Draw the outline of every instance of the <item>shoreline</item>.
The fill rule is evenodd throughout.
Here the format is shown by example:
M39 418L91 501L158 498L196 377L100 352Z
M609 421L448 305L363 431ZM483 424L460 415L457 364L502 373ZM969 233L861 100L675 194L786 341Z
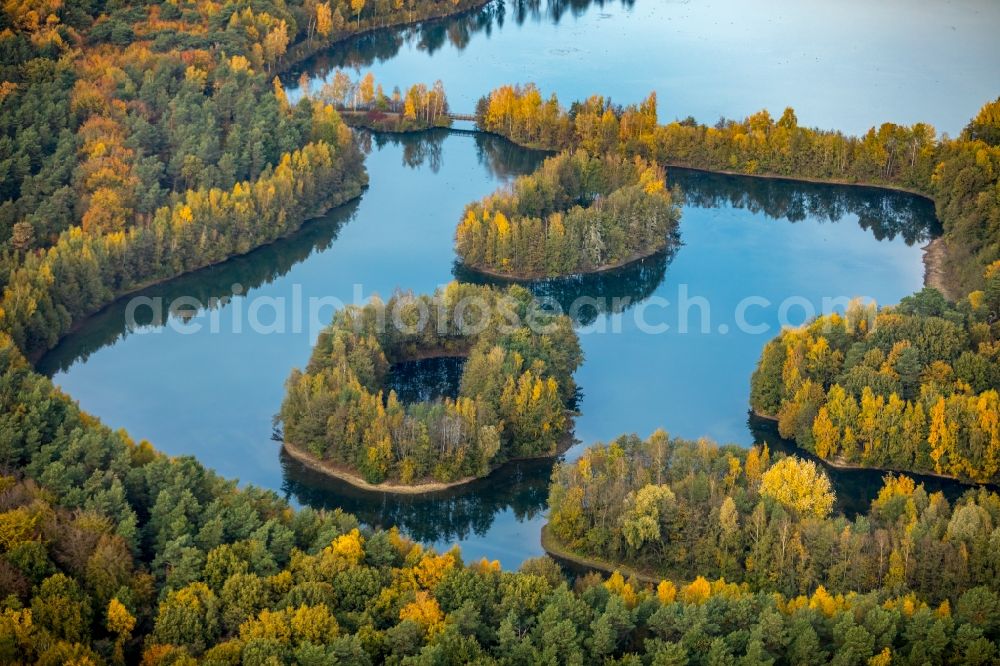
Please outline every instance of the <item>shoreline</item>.
M922 249L924 269L924 286L936 289L943 294L946 299L953 302L957 300L953 296L946 280L946 271L944 267L947 250L943 236L937 236L929 241Z
M899 185L862 181L777 174L773 173L748 173L725 169L717 169L689 165L681 162L659 161L660 165L668 169L667 182L669 186L669 169L673 168L705 173L772 180L777 180L849 187L859 187L885 190L913 195L934 203L933 197L928 193ZM506 139L515 145L526 149L559 153L560 149L554 150L527 143L522 143L497 132L486 132Z
M309 40L304 40L291 45L279 69L274 72L277 76L287 74L290 70L322 52L336 47L349 40L366 36L386 29L400 29L414 26L427 22L438 21L455 17L470 12L477 11L489 4L494 0L473 0L468 6L452 11L447 11L418 18L404 18L396 22L387 22L380 25L368 25L363 29L351 32L327 42L310 44ZM293 49L295 53L289 54Z
M669 185L669 168L709 174L822 185L882 190L910 195L935 203L931 195L914 189L896 185L857 181L764 173L751 174L730 170L697 167L675 162L664 162L663 166L668 169L667 180ZM947 284L944 263L946 251L943 234L931 238L923 248L924 286L936 288L951 302L957 301ZM475 266L462 262L464 267L484 275L520 282L526 282L573 277L611 271L657 253L652 252L617 264L600 267L594 270L552 276L507 274L492 269ZM558 152L528 144L520 143L502 134L479 129L478 125L471 131L501 137L520 148L545 152Z
M112 300L79 320L72 322L70 328L51 346L24 354L29 363L33 366L68 337L78 331L89 319L102 313L120 299L143 290L204 269L222 264L231 259L247 255L260 248L265 247L295 234L307 223L338 207L346 204L360 197L368 187L367 183L350 196L319 207L315 212L303 218L302 222L294 229L265 243L258 245L243 253L230 255L222 259L173 275L145 282L115 296ZM285 60L275 74L281 75L324 50L332 49L349 40L388 29L395 29L413 26L426 22L448 19L468 12L480 10L494 0L477 0L468 6L454 11L374 26L369 26L362 30L348 34L312 49L303 48L303 53L297 53ZM434 126L416 130L400 130L396 131L370 128L374 131L402 134L423 131L438 127ZM299 42L291 47L302 47L307 42ZM449 129L450 125L442 128Z
M934 203L934 199L928 194L909 188L887 184L771 174L750 174L729 170L717 170L670 162L663 164L667 169L671 168L710 174L804 183L883 190L910 195ZM461 262L464 268L485 276L522 283L571 278L610 272L663 252L669 252L671 248L665 247L650 252L637 255L618 263L605 265L592 270L555 275L529 274L508 274L489 268ZM936 289L952 302L956 301L947 284L944 263L946 252L943 235L932 237L923 248L922 262L924 267L923 286ZM435 129L455 131L453 125L400 130L383 129L361 124L351 126L382 133L403 135L420 133ZM457 131L479 133L499 137L523 149L547 152L554 151L517 142L501 134L481 129L477 126L472 129Z
M860 471L881 472L907 475L913 477L920 477L933 478L956 483L972 488L987 487L996 487L997 484L990 482L982 482L938 473L931 471L910 470L890 467L873 466L849 462L841 458L837 459L824 458L803 448L794 439L787 439L797 452L801 452L819 461L824 465L836 470L845 471ZM750 413L756 418L774 423L778 423L778 417L763 414L751 409Z
M875 183L863 181L853 181L838 179L827 179L804 176L785 175L769 173L752 174L736 171L690 166L682 163L666 162L661 164L668 169L672 168L705 173L770 180L782 180L790 182L799 182L823 185L830 185L846 187L858 187L884 190L912 195L934 203L933 197L921 191L896 185ZM669 185L669 170L666 178Z
M442 125L434 124L419 127L407 128L401 128L400 115L395 113L381 112L385 118L390 120L389 125L381 125L371 122L367 117L370 111L360 111L338 110L338 113L345 124L353 129L361 129L376 133L394 134L403 135L415 134L437 129L451 130L452 124L450 118L447 124Z
M204 269L222 264L231 259L247 255L260 248L265 247L295 234L308 222L321 216L334 209L360 197L368 187L367 183L350 196L320 207L313 213L303 218L302 222L294 229L270 241L258 245L243 253L230 255L222 259L170 276L148 281L115 296L112 300L79 320L71 323L70 328L51 346L24 354L29 363L33 366L68 337L79 330L90 318L98 315L122 298L143 290ZM303 53L296 53L283 61L280 68L275 71L276 75L286 74L289 70L323 51L332 49L347 41L383 30L410 27L426 22L443 20L481 9L494 0L476 0L468 6L460 9L427 16L374 26L369 26L362 30L349 33L314 48L306 48L306 41L291 45L292 50L298 47ZM430 127L417 130L372 130L403 134L411 132L424 131L435 127Z
M309 469L344 482L362 491L403 495L419 495L449 490L485 479L509 464L517 462L555 458L565 453L576 441L570 431L554 453L510 458L490 469L486 475L465 477L451 482L434 481L415 484L405 484L389 482L374 484L368 482L355 473L340 465L319 459L311 453L285 440L281 442L283 451Z
M282 441L282 449L289 455L307 467L317 472L336 478L362 490L373 492L382 492L398 494L416 495L446 490L469 483L481 477L464 477L452 482L430 482L410 485L386 482L371 484L356 474L338 465L318 459L314 455L287 441Z
M876 184L876 183L773 174L750 174L729 170L717 170L668 162L663 165L668 169L667 180L669 185L669 172L671 168L704 173L731 176L806 183L821 185L830 185L842 187L856 187L896 192L918 197L935 204L932 195L913 189L889 184ZM948 301L956 301L947 285L944 258L946 251L943 234L931 238L923 248L924 287L933 287L943 294Z
M243 253L233 254L219 260L169 276L148 281L115 295L114 298L97 309L76 321L72 322L70 327L52 346L29 353L22 352L33 368L43 358L61 344L64 340L80 330L90 319L99 315L121 300L149 288L169 282L178 278L196 273L202 270L223 264L233 259L246 256L260 249L274 244L298 233L305 225L337 208L345 205L360 198L368 188L367 182L348 196L341 198L333 198L321 205L312 213L304 217L295 228L269 241L257 245Z
M766 173L751 174L737 171L693 166L677 162L661 162L668 171L666 181L670 184L669 169L681 169L689 171L730 176L837 186L842 187L856 187L902 193L918 197L934 204L934 198L928 193L902 186L889 184L833 179ZM933 287L942 293L947 300L956 301L947 285L944 263L945 248L942 234L931 239L924 247L923 263L924 267L924 286ZM504 135L479 129L478 125L474 131L487 133L499 136L522 148L547 152L559 152L526 143L521 143ZM530 281L543 278L521 278L465 265L470 269L488 275L522 281Z
M549 523L547 521L541 528L540 542L543 549L547 555L563 566L571 569L580 568L609 575L615 572L619 573L627 579L632 578L648 584L656 585L662 580L666 579L624 564L618 564L595 557L582 555L573 551L555 537L551 532Z
M522 274L513 274L503 273L490 268L483 267L461 262L462 267L468 270L482 275L519 283L542 282L552 280L569 279L610 272L620 269L662 253L666 253L676 249L682 243L678 241L673 248L668 243L663 247L645 253L635 254L623 261L604 265L591 270L554 275Z

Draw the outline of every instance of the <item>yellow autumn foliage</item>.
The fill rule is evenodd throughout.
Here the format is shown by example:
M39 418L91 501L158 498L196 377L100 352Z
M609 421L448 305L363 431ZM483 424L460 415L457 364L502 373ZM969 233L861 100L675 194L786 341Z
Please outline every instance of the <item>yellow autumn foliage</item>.
M813 462L790 456L781 460L769 468L762 476L761 494L772 498L800 515L823 518L829 515L833 507L835 496L828 476Z
M401 608L399 615L399 620L410 620L415 622L431 634L435 633L440 627L443 622L444 614L435 598L425 591L417 591L414 600Z
M332 553L347 560L352 566L357 565L364 557L364 551L363 546L364 540L357 528L353 528L349 533L341 535L334 540L330 547Z
M673 582L666 580L662 580L658 585L656 591L657 598L661 604L666 605L674 603L677 596L677 589Z
M710 582L702 576L698 576L695 580L681 588L681 598L684 603L695 604L702 604L710 598L712 589Z

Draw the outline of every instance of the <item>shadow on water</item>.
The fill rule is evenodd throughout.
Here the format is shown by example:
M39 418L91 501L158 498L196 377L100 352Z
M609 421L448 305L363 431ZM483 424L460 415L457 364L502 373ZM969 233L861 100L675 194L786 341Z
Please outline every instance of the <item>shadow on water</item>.
M435 128L411 133L395 133L375 132L363 129L357 130L362 150L369 154L376 148L381 149L387 146L400 146L402 150L402 165L412 169L429 168L432 173L439 173L442 163L444 141L449 138L474 142L478 161L485 168L492 178L504 182L508 181L519 175L534 171L550 153L521 147L500 136L483 132L455 131L445 128Z
M545 511L547 488L554 460L511 463L488 477L456 489L417 496L400 496L365 492L315 472L282 455L283 491L303 504L319 507L340 507L372 525L394 525L425 542L447 542L487 533L503 512L510 512L517 522L535 518ZM931 206L917 197L874 189L841 187L711 174L671 168L668 178L683 192L686 209L702 207L736 207L795 222L812 216L833 222L855 218L878 239L900 236L912 244L935 234L936 224ZM274 281L309 256L329 248L343 225L352 219L358 206L356 201L306 225L293 236L224 263L145 290L140 294L170 303L179 297L192 297L202 304L229 297L236 282L245 291ZM666 278L672 255L663 254L602 274L536 282L528 286L538 295L551 298L566 307L581 294L607 304L606 308L586 307L576 313L577 324L587 325L601 315L627 308L650 297ZM122 299L90 319L39 362L38 369L50 375L67 369L105 346L111 345L133 332L126 324L126 299ZM408 401L455 392L461 373L461 362L446 359L394 368L392 380ZM500 182L533 169L546 153L524 150L496 136L451 133L452 140L473 142L478 160ZM410 135L364 133L369 146L400 145L405 167L438 170L446 152L441 149L449 130L436 130ZM881 485L881 473L831 470L842 509L849 514L864 510ZM927 489L942 489L952 498L963 491L961 484L926 478ZM755 437L781 449L777 433L751 424ZM468 282L498 282L456 266L455 277ZM150 317L151 313L140 308L136 315ZM161 322L138 321L144 325L165 325ZM171 316L185 317L184 311L174 311Z
M167 320L155 321L153 311L145 306L134 311L135 327L129 327L127 320L127 304L135 297L158 299L166 306L180 299L199 303L203 307L224 306L233 293L233 285L239 284L243 293L280 279L294 266L314 253L326 251L336 239L341 228L355 216L360 200L355 200L305 224L297 233L241 256L145 289L122 298L82 322L78 328L38 361L35 369L48 376L68 370L74 363L86 361L89 356L104 347L112 345L141 327L167 325ZM428 168L435 172L441 167L443 141L451 134L447 128L409 134L358 132L362 146L371 152L373 146L398 145L402 147L403 165L415 169ZM478 161L498 180L506 180L518 174L530 172L544 159L544 152L521 148L500 137L486 134L464 135L459 139L474 142ZM195 312L196 307L173 309L168 316L185 319Z
M458 397L461 379L465 364L465 358L457 357L437 357L393 364L386 380L386 395L391 391L395 391L400 402L404 404L433 400L446 397L453 399Z
M489 39L494 30L501 30L508 21L520 26L529 21L537 23L545 21L557 26L566 16L578 17L593 6L602 7L614 4L630 7L634 5L634 0L621 0L614 2L607 0L496 0L480 8L442 19L424 21L416 25L378 31L357 36L338 43L335 48L314 55L283 74L282 79L286 84L293 85L304 71L312 77L324 78L334 69L362 69L394 59L405 46L432 55L447 45L462 52L478 33Z
M555 460L524 461L509 463L487 477L454 489L420 495L399 495L367 492L309 469L283 452L281 458L284 475L283 492L302 504L318 508L340 508L357 516L363 523L381 527L396 526L413 538L425 542L450 542L487 534L498 514L510 509L518 522L534 518L545 511L550 478Z
M909 244L923 242L941 232L930 201L904 193L872 188L828 185L710 173L674 167L669 170L668 180L682 192L686 208L734 207L793 222L814 218L836 223L851 215L878 240L890 240L900 235ZM244 255L144 290L120 300L83 322L81 326L38 362L37 369L50 376L65 369L132 332L126 324L126 303L134 296L161 298L166 305L181 297L190 297L205 305L218 298L223 305L237 283L246 291L276 280L313 253L328 249L342 226L354 216L359 202L354 201L304 225L298 233ZM664 279L674 253L662 253L614 271L536 281L527 285L537 296L554 300L581 325L590 325L599 315L619 313L651 296ZM388 145L402 146L402 164L413 169L429 168L436 173L441 166L443 141L450 137L474 142L478 160L496 180L507 181L519 174L532 171L548 153L521 148L501 137L483 133L458 135L444 128L409 134L359 132L362 144L368 151ZM461 281L482 284L505 284L509 281L471 271L457 262L452 273ZM137 325L154 325L153 314L147 307L136 310ZM570 305L581 295L593 299L570 313ZM184 311L173 311L170 316L184 317Z
M524 284L537 298L556 303L562 312L568 314L577 326L590 326L600 315L621 313L652 295L665 278L667 267L676 253L672 251L653 255L613 271L539 280ZM516 282L469 269L457 261L452 270L457 280L468 283L505 286Z
M239 285L243 293L274 281L283 276L294 266L316 252L322 252L329 248L343 226L353 219L360 201L355 199L304 225L297 233L246 254L125 296L82 323L75 332L68 336L35 364L38 371L50 377L88 358L91 354L131 334L136 328L166 325L166 321L154 321L154 312L148 307L137 308L133 313L135 329L127 322L127 305L134 297L161 298L164 308L183 299L192 304L191 309L172 308L168 316L186 319L194 313L196 301L203 307L224 306L234 293L234 285Z
M833 467L821 459L798 447L793 441L785 439L780 436L776 422L756 416L751 413L748 419L748 425L756 443L766 443L771 450L812 460L823 466L830 479L837 498L837 508L850 518L867 512L871 503L877 496L883 484L883 477L890 472L870 469L846 469ZM953 502L975 486L957 481L934 476L906 473L910 477L923 486L928 493L942 492L949 501Z
M925 242L942 233L933 204L929 199L902 192L871 187L825 184L714 173L677 167L668 169L668 182L681 190L686 208L710 208L729 207L742 209L774 219L783 219L793 223L811 219L836 223L849 216L855 216L860 227L871 232L878 241L891 240L900 235L908 245Z
M545 511L549 482L555 460L518 461L505 465L489 476L458 488L416 496L362 491L346 483L314 471L282 452L281 461L284 473L283 492L305 505L327 508L340 508L355 515L366 524L385 527L396 526L412 537L424 542L452 542L487 533L498 513L510 509L518 521L536 517ZM392 366L386 384L405 403L457 396L465 358L443 357L400 363Z
M487 533L498 513L510 509L519 521L533 518L545 511L549 480L556 460L517 461L503 466L487 477L457 488L418 496L362 491L346 483L317 472L282 452L281 461L284 473L283 492L305 505L320 508L340 508L355 515L366 524L384 527L397 526L413 538L426 542L452 542ZM423 359L396 364L391 367L386 384L405 403L457 396L465 359L453 357Z
M855 217L860 227L871 232L877 240L892 240L900 235L907 244L923 243L941 232L931 201L907 193L864 187L818 184L777 179L754 178L673 167L668 170L668 181L680 191L686 208L712 208L731 207L794 223L808 219L837 223L849 217ZM588 326L603 314L620 314L653 294L665 278L667 269L679 248L669 252L657 254L616 270L599 273L543 279L524 284L538 297L552 300L580 326ZM473 270L456 261L452 271L457 280L478 284L508 285L517 282Z

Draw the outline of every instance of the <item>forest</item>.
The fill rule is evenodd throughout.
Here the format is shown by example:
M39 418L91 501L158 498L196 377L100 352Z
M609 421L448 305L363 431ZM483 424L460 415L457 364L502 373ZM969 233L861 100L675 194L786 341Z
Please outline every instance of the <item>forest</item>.
M929 494L909 477L889 475L867 513L850 519L835 510L836 498L822 466L802 458L773 456L766 446L750 448L680 440L659 430L644 441L633 435L589 448L577 461L560 463L553 474L549 497L549 529L556 540L574 552L631 567L655 578L691 580L700 575L746 585L753 590L770 589L790 597L822 590L834 596L883 590L936 605L979 585L994 588L1000 562L993 543L1000 507L996 493L982 489L969 491L952 506L940 493Z
M1000 504L992 492L971 493L954 507L899 478L888 484L868 517L851 522L817 514L831 503L826 498L802 512L802 494L789 497L765 489L764 475L778 467L765 452L682 444L656 434L647 444L622 442L620 452L650 450L648 464L630 466L624 452L610 459L599 449L580 460L592 462L588 477L619 493L631 483L657 489L629 507L628 532L646 548L664 548L664 538L649 538L655 529L718 532L713 548L727 556L699 552L707 574L662 580L654 586L617 575L588 574L569 581L551 559L527 560L519 572L503 572L495 561L464 562L456 549L439 555L394 532L360 528L354 518L338 511L296 510L272 493L224 481L188 457L170 458L98 423L29 367L8 336L0 339L0 455L10 472L0 480L0 658L4 663L77 664L253 664L296 663L679 664L758 663L987 664L996 659L1000 628L1000 601L991 574L988 586L975 583L996 563L991 534ZM760 575L737 583L707 573L732 564L741 544L753 543L764 567L782 553L802 563L774 582ZM863 567L841 567L840 579L799 594L800 576L832 577L802 558L826 544L863 553ZM865 584L880 573L885 584L872 592L840 593L848 578ZM619 530L602 512L601 494L587 496L601 502L587 518ZM717 524L719 514L740 536L727 541ZM683 521L680 506L689 506L691 520ZM910 548L891 539L908 534ZM935 558L948 566L929 570ZM660 442L666 458L655 458Z
M365 127L376 131L391 132L417 131L437 127L447 127L451 125L447 98L442 82L438 79L430 89L424 84L414 84L403 93L397 85L387 94L381 83L376 83L374 76L370 71L356 82L341 70L336 70L331 80L320 88L317 96L322 103L333 105L349 125ZM308 81L305 77L300 83L302 91L308 91Z
M775 176L903 188L933 198L944 233L944 266L949 296L956 298L984 286L983 271L1000 256L1000 98L985 105L958 138L938 137L933 127L922 122L909 127L887 122L859 137L799 126L794 110L788 107L777 120L765 109L741 121L721 119L714 125L699 124L691 117L660 125L655 93L638 105L619 106L598 95L563 108L554 94L546 100L535 85L501 86L479 100L476 111L478 127L529 147L557 150L580 147L599 154L610 151L623 156L638 155L666 166L679 166L752 175Z
M449 483L486 475L497 466L512 459L555 455L567 446L571 437L571 421L567 411L577 391L572 376L583 357L569 317L542 312L527 289L513 286L502 292L493 288L453 282L430 296L399 292L383 303L379 301L337 312L331 325L320 334L305 372L294 369L286 384L286 396L279 415L285 443L359 474L369 483L396 482L405 485L430 481ZM393 364L435 356L466 356L458 397L402 404L395 391L385 389L386 375Z
M456 251L464 264L473 269L521 278L550 277L592 272L625 264L646 256L671 249L678 244L677 228L681 210L674 200L680 195L667 189L664 169L639 157L623 158L609 154L600 156L578 150L562 152L545 160L534 173L517 178L509 187L467 206L456 232Z
M756 413L777 418L782 436L794 439L799 446L834 463L938 474L984 483L1000 480L1000 261L986 272L986 290L974 292L957 305L950 304L935 290L928 288L876 313L874 307L855 302L844 314L828 314L799 329L786 329L765 347L752 379L751 404Z
M296 230L304 221L331 206L360 194L367 180L361 166L361 158L349 131L333 114L329 126L336 143L316 142L283 157L273 169L269 166L255 182L236 183L231 190L189 190L171 206L160 207L146 224L103 234L94 234L81 227L71 227L48 249L25 256L21 265L11 272L1 303L4 327L23 350L35 355L52 347L78 321L131 290L239 255Z
M333 106L306 98L291 106L276 75L310 54L359 31L458 12L482 3L475 0L329 1L191 3L153 2L93 6L71 0L64 2L6 3L0 16L0 283L3 288L1 327L33 358L52 346L76 321L133 288L229 258L294 230L307 218L358 195L366 181L360 155ZM413 100L424 108L437 92L417 87ZM121 254L133 266L119 266ZM193 219L199 212L213 219Z
M1000 632L996 561L997 495L974 490L953 505L902 477L889 477L870 513L850 520L836 514L820 468L796 459L652 437L645 443L627 438L559 468L552 487L552 531L583 554L600 545L645 571L665 552L658 583L588 573L571 580L550 559L529 560L517 572L421 547L394 530L369 529L344 512L294 508L276 494L222 479L189 457L169 457L92 417L28 364L83 318L131 290L238 255L296 230L305 219L360 194L366 182L360 151L333 104L308 98L291 105L278 76L293 64L354 33L469 9L481 0L328 0L118 3L27 0L0 7L0 553L0 662L52 664L496 663L501 664L994 663ZM844 414L828 409L817 442L858 442L874 414L924 410L928 456L915 436L910 461L964 477L995 470L996 324L1000 308L997 102L986 106L958 139L937 139L931 127L884 125L859 138L801 128L790 109L776 122L763 112L741 122L657 124L655 98L628 109L596 97L565 111L530 88L510 89L480 103L480 126L528 145L759 174L769 173L901 186L933 196L945 230L951 279L967 297L954 307L928 292L875 316L884 326L810 332L809 348L774 343L754 393L770 409L806 441L837 382L842 382ZM371 321L379 308L360 309L363 336L331 328L317 347L315 393L290 398L303 432L326 434L334 387L381 436L350 461L372 478L456 478L505 458L554 450L567 428L580 352L570 324L560 317L546 336L491 327L472 340L449 328L378 334ZM422 353L467 354L462 405L387 405L377 391L386 366ZM446 101L416 87L412 115L436 116ZM431 446L469 445L457 468L439 464ZM409 319L420 296L390 299ZM531 297L515 288L506 293L526 309Z

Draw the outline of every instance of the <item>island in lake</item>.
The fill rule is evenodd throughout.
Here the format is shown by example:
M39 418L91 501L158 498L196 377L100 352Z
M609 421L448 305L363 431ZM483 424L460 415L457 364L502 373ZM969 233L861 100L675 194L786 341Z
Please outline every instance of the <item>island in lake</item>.
M785 3L779 10L758 0L689 3L537 0L25 0L0 6L0 663L89 666L388 664L821 665L997 664L1000 660L1000 90L1000 5L986 0Z
M527 290L516 286L503 290L454 282L429 297L400 293L385 301L340 311L319 337L305 371L295 370L287 381L287 393L279 414L286 452L304 463L360 487L389 492L429 492L469 482L508 461L558 455L572 442L570 405L577 390L571 376L583 359L569 317L544 313ZM457 397L402 404L395 391L385 389L386 376L392 365L438 357L466 358Z

